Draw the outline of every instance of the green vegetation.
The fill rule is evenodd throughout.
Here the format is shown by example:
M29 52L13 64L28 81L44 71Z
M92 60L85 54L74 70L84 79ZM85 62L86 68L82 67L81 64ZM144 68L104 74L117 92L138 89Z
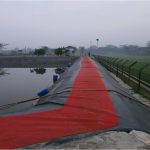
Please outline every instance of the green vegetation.
M1 43L0 44L0 50L1 50L6 46L9 44Z
M114 73L126 83L132 87L134 91L139 93L143 95L145 97L149 99L150 99L150 93L148 89L149 86L147 85L150 84L150 56L138 57L134 57L128 56L130 57L117 57L99 56L95 55L94 57L104 66L109 70L113 72ZM141 87L141 82L144 81L147 86L147 88L142 86ZM134 81L130 78L132 78L131 76L137 77L133 79L135 80ZM124 74L127 73L126 75ZM136 79L136 83L135 81Z
M56 48L58 49L54 49L56 50L54 51L56 55L58 55L59 56L64 54L63 50L65 49L63 48Z
M92 46L88 49L92 52L92 54L96 55L111 56L109 57L114 56L112 57L119 56L117 57L124 56L134 56L132 57L137 56L150 56L150 40L145 46L131 45L122 45L118 46L112 45L105 45L107 46L97 48L96 46Z
M132 57L134 56L130 57L110 57L108 58L116 63L118 63L119 66L123 65L124 68L127 72L131 64L133 64L135 61L135 63L131 68L131 75L133 75L137 77L139 77L139 73L140 71L142 72L141 75L141 80L145 81L149 83L150 83L150 56L137 57Z
M34 54L38 56L43 55L45 55L47 52L49 48L45 46L42 47L38 49L35 49Z

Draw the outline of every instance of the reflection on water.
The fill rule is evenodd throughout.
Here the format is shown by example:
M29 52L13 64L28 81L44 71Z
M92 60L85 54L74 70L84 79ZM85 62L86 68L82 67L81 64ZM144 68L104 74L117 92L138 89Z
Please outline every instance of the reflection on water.
M8 74L4 68L0 68L0 76Z
M55 73L59 75L62 74L65 70L65 68L59 68L59 67L55 69Z
M7 68L1 69L1 73L4 69L6 73L9 73L9 75L0 76L0 105L22 100L24 100L32 98L36 96L37 92L41 91L41 89L43 89L52 85L53 83L53 76L55 73L55 68L33 68L35 69L25 68ZM34 71L32 73L31 69L32 70ZM33 73L34 72L36 73Z
M30 69L30 72L33 73L35 72L37 74L42 74L46 73L46 69L44 68L33 68L35 69Z

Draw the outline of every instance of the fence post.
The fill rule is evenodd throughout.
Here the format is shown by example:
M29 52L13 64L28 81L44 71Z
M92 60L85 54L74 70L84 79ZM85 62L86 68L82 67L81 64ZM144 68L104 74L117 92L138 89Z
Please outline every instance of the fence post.
M138 62L136 61L132 63L128 68L128 78L130 81L131 71L131 67L132 67Z
M117 61L120 59L118 58L116 59L115 60L113 64L114 69L114 73L117 74L117 69L116 71L117 67Z
M114 70L114 74L115 72L115 62L120 58L115 58L113 62L112 61L112 66Z
M138 86L138 90L140 88L141 80L141 75L143 70L150 65L150 64L145 64L139 71Z
M124 65L128 62L130 61L128 60L127 60L121 65L122 69L122 76L123 78L124 69Z
M106 56L106 62L107 68L109 71L109 58L110 57Z
M112 63L112 59L114 58L110 57L109 56L109 61L110 65L109 63L110 70L112 73L112 66L111 68Z
M112 57L108 57L108 59L109 71L112 72L111 67L112 61Z
M117 64L117 72L116 76L118 76L119 63L120 62L122 61L122 59L118 61Z
M105 65L105 58L106 57L102 56L102 60L104 67Z

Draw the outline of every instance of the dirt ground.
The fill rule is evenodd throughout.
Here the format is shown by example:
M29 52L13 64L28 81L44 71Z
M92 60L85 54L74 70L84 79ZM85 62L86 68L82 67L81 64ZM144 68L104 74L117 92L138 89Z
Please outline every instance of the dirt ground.
M139 131L132 130L130 133L124 132L120 132L112 131L104 133L98 134L100 135L95 135L88 137L88 136L83 138L75 139L70 140L72 141L63 140L67 142L63 142L47 142L30 146L22 148L25 149L150 149L150 135L146 133Z

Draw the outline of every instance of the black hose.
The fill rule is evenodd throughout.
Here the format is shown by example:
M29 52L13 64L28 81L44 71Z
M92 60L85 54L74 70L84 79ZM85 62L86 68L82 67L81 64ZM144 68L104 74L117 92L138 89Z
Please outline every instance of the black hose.
M96 91L107 92L105 91L110 92L114 92L129 99L129 100L133 100L140 103L141 104L145 105L143 106L148 106L140 102L136 99L130 96L124 94L118 91L114 90L108 90L110 89L106 90L94 89L80 89L76 90L73 91ZM37 97L30 99L26 100L13 103L2 105L0 106L0 110L7 109L8 109L17 105L20 104L28 102L34 101L39 99L39 97ZM61 94L65 92L70 92L73 90L64 90L62 91L51 94L46 95L41 97L41 98L45 98L51 96L53 96ZM63 105L65 104L50 101L48 102L54 104L59 105Z

